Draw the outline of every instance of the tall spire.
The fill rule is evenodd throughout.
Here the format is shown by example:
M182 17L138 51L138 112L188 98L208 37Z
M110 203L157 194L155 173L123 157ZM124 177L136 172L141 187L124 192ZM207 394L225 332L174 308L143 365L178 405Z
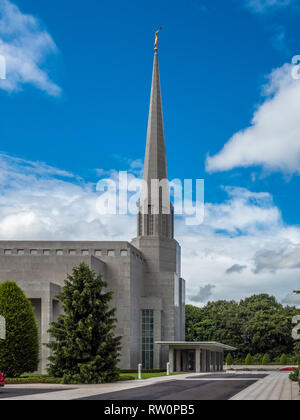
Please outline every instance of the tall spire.
M149 114L148 125L146 151L144 165L144 179L148 184L151 183L151 179L158 179L160 180L168 178L166 156L164 131L162 105L159 70L158 58L158 54L155 52L154 59L153 72Z
M150 105L144 168L144 174L143 178L144 182L141 200L139 204L138 229L138 236L157 236L173 238L173 207L170 203L170 192L169 190L167 164L164 131L161 93L158 58L158 32L156 32L155 48ZM153 187L153 181L158 183L163 181L154 191Z

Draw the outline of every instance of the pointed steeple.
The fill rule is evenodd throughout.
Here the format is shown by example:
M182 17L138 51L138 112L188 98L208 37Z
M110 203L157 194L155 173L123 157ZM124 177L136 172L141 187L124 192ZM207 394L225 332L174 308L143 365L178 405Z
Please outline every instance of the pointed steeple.
M149 186L152 179L157 179L159 180L168 179L166 155L163 119L162 104L159 69L158 58L158 54L155 52L154 59L150 106L148 123L147 140L144 167L144 179Z
M141 198L139 205L138 228L138 236L155 236L173 238L173 222L174 216L173 207L170 202L170 193L169 189L167 165L164 130L161 93L159 70L157 47L157 36L156 39L153 69L152 83L146 147L144 166L144 174L143 178L144 182ZM157 184L155 189L153 182Z

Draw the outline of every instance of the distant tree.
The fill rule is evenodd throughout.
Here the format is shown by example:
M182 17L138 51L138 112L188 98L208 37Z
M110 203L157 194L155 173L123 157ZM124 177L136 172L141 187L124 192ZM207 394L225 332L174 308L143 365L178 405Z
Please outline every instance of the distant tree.
M253 364L258 365L262 364L263 355L261 354L257 354L253 356L252 360Z
M280 358L280 363L281 365L285 365L289 362L288 361L287 357L285 353L283 353Z
M255 355L268 353L272 359L280 357L282 353L292 354L294 342L291 333L293 316L299 314L299 310L294 307L284 306L277 302L275 298L266 294L252 296L243 300L238 303L234 301L223 301L210 302L205 306L200 308L189 305L186 308L186 336L188 341L218 341L237 348L236 358L244 359L248 353Z
M38 369L39 357L39 340L38 329L31 303L24 293L16 283L7 281L0 285L0 314L6 319L6 340L0 340L0 367L7 377L15 378L24 373L34 372Z
M248 353L245 359L245 365L251 365L252 363L252 357L250 353Z
M262 361L262 365L269 365L270 363L270 358L268 354L265 354L263 357Z
M233 358L231 354L232 353L228 353L225 360L226 365L231 366L233 363Z
M52 323L49 331L54 340L48 346L53 351L50 357L49 374L55 377L61 377L64 383L70 383L97 384L115 381L119 379L119 371L117 367L119 356L121 337L115 337L116 320L115 315L115 309L111 309L109 305L112 298L112 292L106 292L107 284L86 265L82 263L73 269L73 273L67 279L61 293L58 298L63 303L64 315L60 316L56 322Z

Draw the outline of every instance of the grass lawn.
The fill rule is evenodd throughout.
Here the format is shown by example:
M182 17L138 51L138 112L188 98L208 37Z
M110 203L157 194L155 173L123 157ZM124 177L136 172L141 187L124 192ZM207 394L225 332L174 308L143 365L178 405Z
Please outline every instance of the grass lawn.
M6 385L13 384L60 384L62 379L51 377L47 375L36 374L28 375L22 375L18 378L6 378ZM157 372L153 373L142 373L142 379L146 380L147 379L157 377L166 376L166 372ZM134 380L138 379L138 373L120 373L120 380ZM177 375L180 373L174 373L173 375Z
M156 372L154 373L142 373L142 379L144 380L152 378L159 377L167 376L168 375L164 372ZM138 373L121 373L120 375L120 379L123 380L138 379ZM177 375L181 373L179 373L173 373L170 375Z
M53 378L47 375L43 375L39 374L33 375L34 374L30 375L21 375L21 377L17 378L6 378L5 381L6 384L42 384L59 384L61 383L61 379L57 378Z

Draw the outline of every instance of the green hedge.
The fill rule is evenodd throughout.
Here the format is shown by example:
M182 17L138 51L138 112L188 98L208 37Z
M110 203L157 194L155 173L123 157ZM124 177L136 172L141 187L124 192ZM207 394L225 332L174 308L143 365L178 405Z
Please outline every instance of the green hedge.
M142 369L142 372L145 373L162 373L166 372L166 369ZM136 373L138 372L138 368L135 369L123 370L120 371L120 373Z

